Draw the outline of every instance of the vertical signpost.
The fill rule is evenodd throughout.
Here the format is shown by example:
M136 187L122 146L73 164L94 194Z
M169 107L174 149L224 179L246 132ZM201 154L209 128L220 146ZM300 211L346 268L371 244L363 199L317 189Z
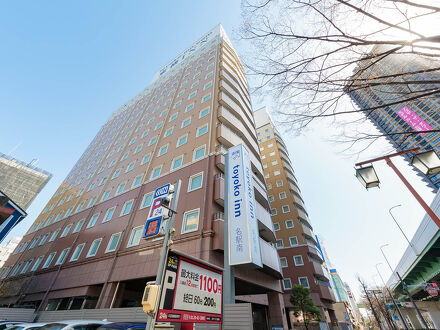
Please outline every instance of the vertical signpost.
M241 144L229 149L226 156L225 183L225 224L224 257L224 304L235 304L234 267L238 266L257 267L262 267L262 262L259 238L258 224L255 211L256 206L253 183L253 175L248 150Z

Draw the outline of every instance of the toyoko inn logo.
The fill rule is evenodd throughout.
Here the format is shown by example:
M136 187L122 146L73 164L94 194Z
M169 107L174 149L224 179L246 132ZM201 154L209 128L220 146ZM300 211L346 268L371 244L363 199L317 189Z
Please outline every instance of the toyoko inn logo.
M240 150L237 150L231 153L233 154L231 155L232 159L233 160L237 160L240 156Z

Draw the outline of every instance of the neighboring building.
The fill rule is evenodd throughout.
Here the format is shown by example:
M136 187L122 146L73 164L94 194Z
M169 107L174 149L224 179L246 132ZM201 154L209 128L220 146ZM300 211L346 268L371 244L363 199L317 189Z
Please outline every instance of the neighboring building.
M328 322L335 320L332 304L334 300L329 283L330 279L323 267L323 260L311 225L291 163L286 146L269 115L268 111L265 107L254 112L258 140L271 210L272 219L277 239L277 246L283 271L284 302L287 309L291 306L289 299L291 289L293 284L300 284L311 289L311 295L315 303L326 317ZM296 319L291 315L292 320Z
M344 284L341 278L337 272L336 269L330 269L330 273L332 278L333 285L335 289L336 293L336 297L338 302L347 302L349 301L345 288Z
M13 201L5 194L0 190L0 242L4 241L3 240L10 231L27 216L27 213L22 209Z
M34 166L34 161L27 163L16 159L10 156L0 153L0 190L4 193L21 208L25 210L27 209L38 194L44 187L51 178L52 174L44 170Z
M400 132L423 131L440 128L440 98L438 92L433 93L429 86L438 88L440 84L402 84L402 82L426 80L439 81L440 77L440 70L432 70L439 67L439 62L429 60L413 54L393 54L382 57L378 62L376 57L369 55L380 54L387 50L386 46L375 46L360 62L354 71L353 77L356 81L350 86L346 86L345 91L361 109L370 109L388 104L384 106L364 113L383 134L391 134L386 136L398 151L419 147L423 150L435 150L438 154L440 150L440 133L423 133L411 135L395 134ZM426 176L418 172L425 182L436 192L440 186L440 174ZM409 153L404 156L408 160L412 159L413 153ZM365 81L379 84L371 86L365 86ZM414 100L404 101L412 96ZM429 95L416 97L424 93Z
M0 305L33 305L42 310L124 307L140 306L145 283L155 279L163 240L158 236L144 241L141 237L154 190L162 185L181 179L182 183L176 218L173 248L216 265L223 267L224 180L225 153L231 146L243 144L250 153L255 197L258 203L256 213L260 229L260 245L263 257L263 268L257 270L236 269L236 295L263 294L272 308L258 306L260 320L269 324L284 324L280 266L270 219L268 202L245 72L239 58L220 24L157 72L149 87L113 114L100 130L46 206L1 271Z
M5 245L0 245L0 268L3 267L4 264L8 258L11 253L13 252L20 242L22 238L23 237L14 237Z

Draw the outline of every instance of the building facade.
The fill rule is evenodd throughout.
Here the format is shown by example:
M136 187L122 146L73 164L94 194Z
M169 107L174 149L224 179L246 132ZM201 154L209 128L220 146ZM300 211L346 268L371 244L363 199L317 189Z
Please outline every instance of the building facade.
M182 180L181 190L174 227L173 248L223 268L224 230L225 153L231 146L243 144L250 153L258 220L263 267L259 269L235 269L236 295L264 294L271 309L263 306L262 317L265 327L274 324L284 324L280 266L270 219L269 208L246 78L243 67L223 28L219 25L209 32L157 72L150 86L114 113L101 129L51 199L0 272L0 305L31 305L41 310L130 307L140 306L145 283L155 279L163 237L141 238L154 190L162 185Z
M289 310L290 304L290 290L293 284L299 284L311 289L311 295L316 305L320 308L323 319L333 323L335 316L333 308L334 298L329 285L330 280L323 266L323 262L310 220L308 216L298 183L294 173L286 146L269 115L268 111L265 107L254 112L258 139L273 223L277 239L276 243L283 272L284 303L291 316L291 322L295 319Z
M23 237L13 237L13 238L9 240L9 242L5 245L0 245L0 268L3 267L4 264L9 257L10 255L16 248L20 242L22 238Z
M27 163L23 162L0 152L0 190L5 194L21 208L26 210L38 194L44 187L51 178L52 174L38 167L34 166L33 162Z
M437 130L440 128L440 99L438 89L440 85L438 81L440 77L439 62L434 61L411 54L391 54L386 56L380 55L390 50L384 46L375 46L370 53L365 55L360 61L352 76L353 82L345 87L345 91L361 110L369 110L364 112L368 119L382 132L398 151L402 151L418 147L422 150L435 150L438 154L440 151L440 132L412 134L398 134L405 132ZM440 186L440 175L424 175L418 172L425 182L436 192ZM414 154L409 153L403 156L409 161ZM432 81L435 83L429 83L425 81Z

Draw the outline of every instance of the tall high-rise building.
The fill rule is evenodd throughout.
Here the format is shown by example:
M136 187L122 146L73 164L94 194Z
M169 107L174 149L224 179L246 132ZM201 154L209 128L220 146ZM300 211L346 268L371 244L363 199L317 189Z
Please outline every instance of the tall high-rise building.
M155 279L162 245L162 237L141 238L154 190L162 185L182 180L181 190L174 227L173 249L222 267L224 246L224 185L225 151L234 145L243 144L249 152L253 175L252 179L257 203L256 215L260 231L260 244L263 267L259 269L235 269L236 295L266 294L266 304L273 306L261 310L260 319L268 324L284 324L281 278L281 270L269 213L269 208L246 77L243 67L223 28L219 24L157 72L149 86L129 102L113 113L100 130L51 199L0 272L0 304L34 305L41 310L124 307L140 306L145 283Z
M27 163L16 159L16 158L0 153L0 190L4 193L22 209L26 210L38 194L44 187L51 178L52 174L42 169L35 166L33 162Z
M292 306L289 300L290 296L290 290L293 284L299 284L311 289L311 295L315 303L324 315L332 321L336 319L332 305L334 298L329 285L329 279L327 273L323 268L323 262L310 220L308 216L298 183L293 170L285 143L276 128L267 109L263 107L254 113L258 139L270 206L271 215L277 239L276 244L280 257L281 266L283 270L284 303L288 311Z
M431 60L412 54L390 54L377 61L378 56L389 49L385 46L377 46L360 61L353 74L354 84L346 86L345 90L354 102L362 109L372 109L364 113L388 139L398 151L402 151L418 147L422 150L435 150L438 154L440 150L440 133L398 134L404 132L438 130L440 126L440 99L438 89L440 85L436 83L427 84L426 81L438 81L440 77L439 62ZM426 176L418 172L425 182L436 192L440 186L440 174ZM409 152L404 157L409 161L414 154Z

